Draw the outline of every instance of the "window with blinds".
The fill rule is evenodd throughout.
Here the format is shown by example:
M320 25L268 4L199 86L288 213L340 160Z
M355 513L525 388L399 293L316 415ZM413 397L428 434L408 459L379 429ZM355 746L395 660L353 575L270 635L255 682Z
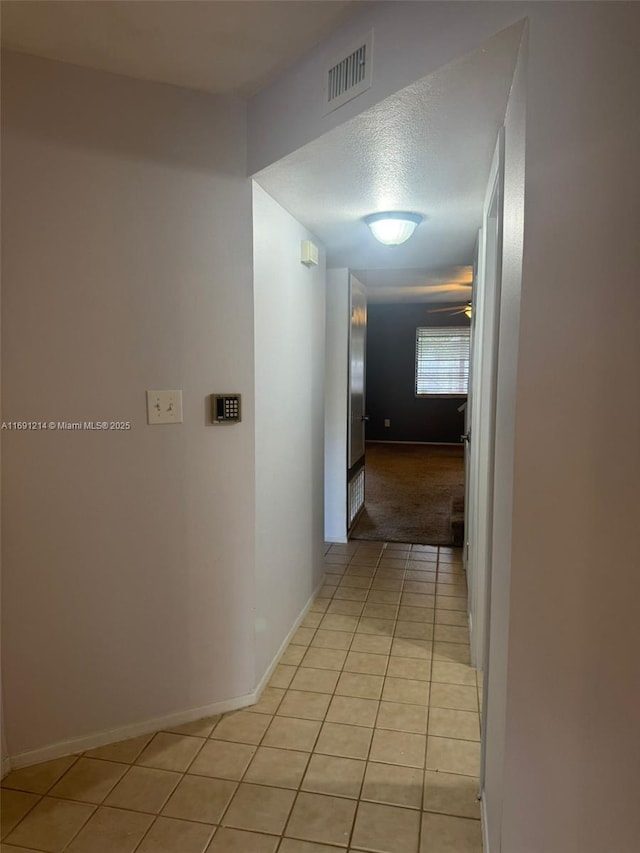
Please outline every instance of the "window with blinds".
M416 377L415 390L417 396L466 396L468 391L469 360L470 350L470 327L418 327L416 331Z

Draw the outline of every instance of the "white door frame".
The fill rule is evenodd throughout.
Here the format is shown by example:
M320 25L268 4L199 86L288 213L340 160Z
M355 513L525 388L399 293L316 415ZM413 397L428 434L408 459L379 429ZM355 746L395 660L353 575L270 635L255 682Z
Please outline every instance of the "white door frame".
M349 295L348 400L347 449L348 453L347 470L347 531L352 529L365 504L365 472L366 366L367 302L366 287L351 273L349 279Z
M499 133L489 177L483 210L483 219L479 251L478 285L474 295L473 312L471 410L469 512L470 529L468 538L469 600L469 620L472 664L479 669L485 669L487 660L488 628L490 608L489 594L491 566L493 511L493 475L495 451L495 423L501 282L504 175L504 128Z
M478 487L477 449L474 442L472 447L472 433L474 438L477 430L477 419L475 410L478 404L480 391L478 379L480 372L481 350L478 318L481 305L479 295L484 273L484 231L482 227L478 231L476 251L476 265L472 291L471 340L469 375L469 391L467 400L464 441L465 439L465 547L463 553L463 559L468 581L468 617L471 648L471 664L478 667L476 652L473 640L475 633L477 595L476 590L477 561L475 548L476 540Z

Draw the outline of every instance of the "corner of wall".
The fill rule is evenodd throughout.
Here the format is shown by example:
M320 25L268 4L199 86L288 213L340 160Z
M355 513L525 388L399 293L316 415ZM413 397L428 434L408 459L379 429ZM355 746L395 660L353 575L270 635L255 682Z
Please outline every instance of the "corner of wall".
M256 475L255 505L256 555L256 635L255 676L262 684L274 665L292 628L322 577L324 490L325 299L325 251L319 241L254 180L253 185L254 274L255 432ZM301 263L300 243L309 239L319 247L319 264L308 267Z
M326 332L325 434L325 540L332 542L346 542L348 537L347 522L347 472L346 468L348 416L347 408L348 390L349 295L350 281L350 271L345 268L327 270Z

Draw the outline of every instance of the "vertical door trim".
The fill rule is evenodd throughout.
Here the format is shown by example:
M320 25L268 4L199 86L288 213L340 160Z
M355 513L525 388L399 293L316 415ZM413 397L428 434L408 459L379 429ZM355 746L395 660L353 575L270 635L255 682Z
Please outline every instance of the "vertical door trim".
M490 435L488 450L489 456L487 460L488 474L486 485L486 501L490 509L487 515L487 522L484 578L477 578L484 588L479 589L482 596L483 623L482 647L481 652L485 681L488 685L490 633L493 530L493 517L496 419L497 401L497 375L500 339L500 323L502 284L502 270L504 215L504 183L505 131L503 126L499 133L494 158L497 162L496 172L484 216L486 225L495 202L496 207L495 244L495 263L493 313L493 321L494 333L490 342L491 349L492 371L490 379L493 392L490 396L491 407L488 413L488 424ZM484 788L486 757L486 739L488 704L488 690L484 688L481 714L482 726L480 778L480 790Z

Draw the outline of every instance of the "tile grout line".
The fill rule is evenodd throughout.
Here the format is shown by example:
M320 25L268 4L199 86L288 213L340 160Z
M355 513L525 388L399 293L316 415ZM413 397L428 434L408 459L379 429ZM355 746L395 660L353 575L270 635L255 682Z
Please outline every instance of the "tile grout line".
M419 816L417 850L419 852L422 848L422 837L424 817L424 806L426 786L427 759L429 740L429 729L431 714L431 707L433 676L433 661L435 638L435 628L438 581L438 568L439 562L436 560L436 573L433 623L431 633L431 653L429 665L429 692L427 706L427 711L424 764L421 776L422 782L420 794ZM437 554L439 557L439 548Z
M376 733L377 723L379 717L383 694L393 646L393 641L398 620L397 618L403 593L406 574L406 559L405 566L396 613L391 636L391 644L383 678L382 687L374 721L371 738L369 744L365 761L364 770L359 793L356 803L356 807L347 846L348 850L352 850L353 839L362 801L362 798L368 766L371 760L371 753ZM383 549L383 554L386 547L386 543Z
M283 827L277 849L279 850L283 843L285 838L285 834L290 823L293 812L298 801L299 796L302 792L301 787L304 782L304 779L308 770L311 759L315 753L315 747L316 747L326 720L326 717L332 704L333 699L336 695L335 691L340 679L339 675L324 716L319 730L315 740L313 748L311 752L303 775L301 778L300 783L293 801L287 818ZM357 626L361 617L358 617L358 623L356 623L356 627L352 633L353 635L347 651L347 656L345 656L345 662L355 638ZM371 584L375 575L375 569L371 581L367 588L368 592L371 588ZM355 816L357 813L357 803L356 806L356 810L354 813L354 819L353 823L355 823ZM344 668L341 668L340 673L344 672ZM379 556L376 566L380 559ZM353 833L353 825L351 831Z
M180 778L176 784L167 796L160 807L159 811L153 815L154 818L146 831L132 852L134 853L140 848L160 817L163 817L162 812L175 792L182 783L187 775L191 767L203 750L209 740L214 740L211 736L227 714L221 714L214 724L210 732L203 740L203 742L198 750L187 766L184 771L172 771L180 773ZM209 846L218 829L218 824L212 825L205 822L200 822L202 825L213 826L213 831L206 845ZM145 765L137 765L136 763L155 735L154 735L142 749L132 763L131 768ZM172 732L162 732L168 734L180 734ZM236 786L233 795L235 795Z
M298 800L299 795L302 791L302 786L312 758L315 753L315 748L322 732L323 727L332 702L332 700L335 695L335 686L333 691L330 695L331 697L323 716L318 722L321 724L316 735L312 748L309 752L307 761L299 783L296 789L293 789L296 792L282 830L279 836L278 848L280 846L285 836L285 833ZM284 688L285 693L276 707L276 711L272 716L272 720L262 736L259 743L256 747L256 752L262 746L263 742L275 717L277 716L277 712L285 698L287 691L292 689L291 685L295 677L295 675L302 665L304 659L304 655L299 664L295 666L296 673L293 674L286 688ZM219 826L224 826L224 819L231 805L240 785L243 781L249 769L251 763L250 761L242 775L240 782L238 782L236 789L220 818ZM309 643L306 647L307 651L311 648L311 645L317 633L321 628L322 620L314 630L314 634ZM329 600L333 600L335 592L329 598ZM323 611L322 610L323 616L327 614L327 610ZM335 684L338 684L339 677ZM314 613L319 611L310 611ZM245 783L249 785L253 783ZM344 576L344 571L341 575ZM276 787L274 786L266 786L269 787ZM355 635L355 629L353 633ZM344 670L340 670L341 673ZM291 789L285 789L288 790L293 790Z
M4 840L7 844L10 835L19 828L19 827L27 817L35 808L38 805L48 797L53 789L79 761L81 755L76 755L70 766L48 787L46 792L39 799L18 822L14 828L9 832ZM90 805L94 806L93 810L81 824L77 830L63 847L62 850L67 850L87 824L93 817L99 806L92 803L81 803L84 805ZM63 800L66 802L74 802L76 801ZM64 799L62 798L55 798L51 797L51 799Z
M1 841L5 842L8 837L33 810L45 797L47 795L40 795L33 792L27 792L16 789L2 788L1 791L16 791L19 793L32 793L39 798L28 808L28 810L20 819L5 835L1 836Z

